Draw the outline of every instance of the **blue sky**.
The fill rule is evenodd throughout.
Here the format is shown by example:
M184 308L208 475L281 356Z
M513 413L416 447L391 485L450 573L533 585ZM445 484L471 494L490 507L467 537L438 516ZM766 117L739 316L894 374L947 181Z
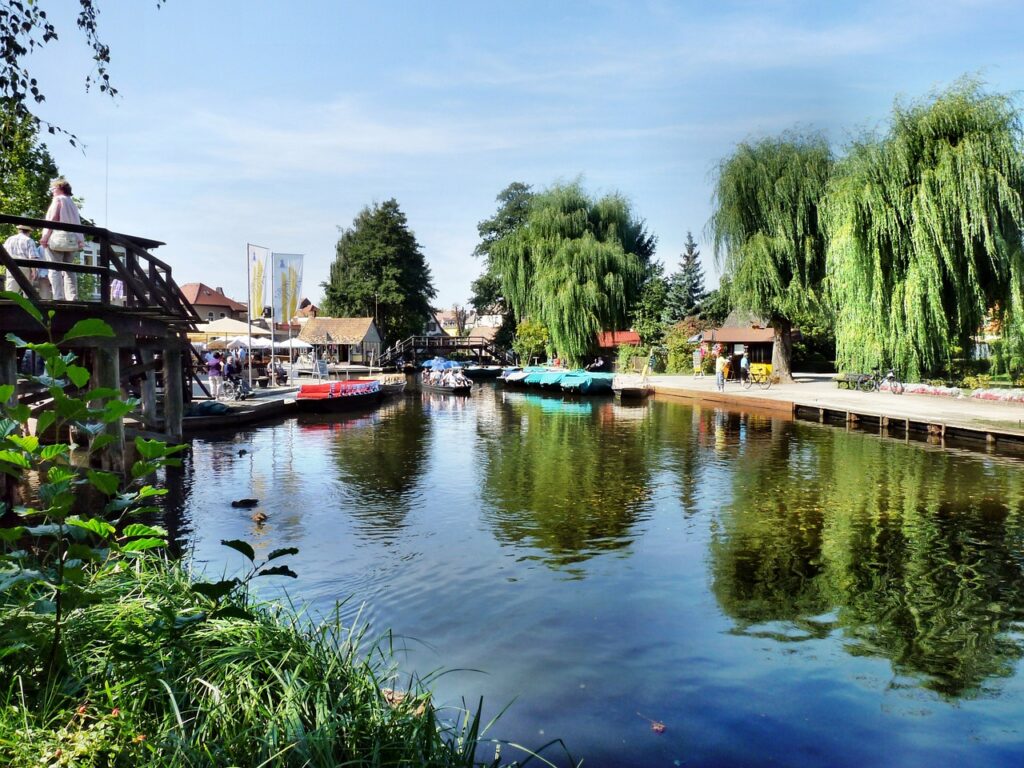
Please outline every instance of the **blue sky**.
M114 100L82 90L91 63L71 18L52 6L61 39L30 60L49 99L39 113L76 133L88 147L84 153L55 138L47 145L97 224L167 242L157 253L170 263L180 283L201 280L244 299L246 242L306 255L305 294L318 299L339 232L367 203L397 198L432 268L439 307L465 302L481 266L472 256L478 221L493 214L496 194L512 180L542 186L579 177L593 193L621 191L659 239L658 258L674 270L688 229L703 246L714 167L740 141L797 127L821 129L839 149L858 132L883 127L895 98L919 98L967 73L981 76L994 90L1015 91L1024 83L1024 5L1008 0L821 2L443 2L298 2L170 0L159 10L148 0L101 0L101 37L113 48L111 75L121 94ZM710 247L701 247L710 285L718 281Z

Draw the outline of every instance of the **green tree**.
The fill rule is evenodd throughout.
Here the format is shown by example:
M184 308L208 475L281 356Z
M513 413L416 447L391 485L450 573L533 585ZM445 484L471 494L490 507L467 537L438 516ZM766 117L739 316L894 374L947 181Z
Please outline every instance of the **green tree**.
M45 101L43 90L26 63L28 56L58 38L58 31L43 8L41 0L3 0L0 4L0 100L5 106L0 112L0 153L6 150L14 128L27 121L35 130L44 125L50 134L65 133L73 146L77 143L76 137L53 123L40 120L32 111L33 107ZM96 0L78 0L79 10L76 23L92 55L94 67L85 77L85 87L87 91L96 86L100 92L114 97L118 91L111 83L108 68L111 58L110 48L99 38L98 25L99 6ZM155 0L158 9L165 0Z
M545 354L546 350L550 343L550 335L548 329L541 323L527 318L518 324L512 346L521 364L528 365L533 357Z
M791 380L792 314L816 305L825 274L825 237L819 218L819 207L834 165L832 153L825 139L818 135L786 134L780 137L740 144L734 154L720 163L715 188L715 208L709 224L717 257L724 259L724 267L732 282L731 292L736 305L767 319L774 330L773 372L783 380Z
M697 313L703 300L707 295L705 289L703 268L699 260L700 252L691 234L688 230L683 254L681 255L679 269L668 278L668 288L664 318L666 323L674 323Z
M635 218L627 201L621 195L609 195L595 201L584 192L579 183L558 185L532 198L525 223L490 245L490 262L501 279L503 296L517 319L530 317L546 325L557 353L571 364L579 364L592 346L600 329L622 327L637 297L655 246L655 238L647 233L643 221Z
M728 276L722 276L719 287L707 293L701 304L699 311L699 318L707 325L711 327L719 327L728 316L734 307L731 291L731 284Z
M325 291L324 315L348 317L354 316L375 317L382 335L388 342L418 333L431 311L430 301L436 294L429 267L405 216L394 198L364 209L354 219L351 228L343 230L336 247L336 257L330 268L330 279L322 284Z
M640 337L642 344L648 347L660 344L665 334L665 325L663 318L666 312L666 306L670 289L663 273L663 267L658 263L653 263L649 268L649 275L641 290L639 298L634 307L631 318L631 325Z
M42 218L50 202L49 182L58 175L58 169L45 144L39 142L37 128L31 118L16 119L6 112L2 120L11 131L0 145L0 211L13 215L28 215ZM0 240L13 233L13 226L0 224Z
M1002 317L1005 333L1021 334L1023 270L1020 233L1024 224L1024 162L1020 114L1008 95L986 93L975 81L963 81L919 103L895 106L889 132L879 139L868 138L854 144L830 187L825 206L830 238L828 257L830 298L836 312L837 364L844 370L894 365L913 378L950 365L956 347L967 350L990 309Z

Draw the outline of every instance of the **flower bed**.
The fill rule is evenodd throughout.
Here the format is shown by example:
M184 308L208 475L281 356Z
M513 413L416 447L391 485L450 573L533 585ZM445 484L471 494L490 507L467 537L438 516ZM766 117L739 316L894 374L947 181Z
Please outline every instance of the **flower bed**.
M970 396L975 399L1001 402L1024 403L1024 389L1017 388L1009 389L999 388L1001 389L978 389L973 391Z

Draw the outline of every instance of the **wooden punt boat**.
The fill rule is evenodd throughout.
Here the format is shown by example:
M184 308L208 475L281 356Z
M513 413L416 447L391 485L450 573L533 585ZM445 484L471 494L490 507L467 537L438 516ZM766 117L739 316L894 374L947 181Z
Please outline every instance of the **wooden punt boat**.
M329 413L346 411L368 406L378 403L382 396L380 384L375 380L358 380L328 382L302 385L296 397L296 404L299 412L316 413Z
M472 383L461 385L448 386L441 384L428 383L425 377L421 376L420 387L423 392L457 395L463 396L471 394L472 388Z

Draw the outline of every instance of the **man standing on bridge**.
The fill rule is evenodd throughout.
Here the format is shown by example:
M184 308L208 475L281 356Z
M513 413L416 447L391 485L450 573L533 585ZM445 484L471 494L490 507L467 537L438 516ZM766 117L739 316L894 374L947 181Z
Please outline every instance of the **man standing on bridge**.
M39 257L35 243L30 234L33 229L29 226L20 224L16 226L17 232L4 242L4 248L12 259L31 259L36 261ZM5 290L25 295L11 272L6 275ZM22 266L21 271L38 290L37 278L39 270Z

